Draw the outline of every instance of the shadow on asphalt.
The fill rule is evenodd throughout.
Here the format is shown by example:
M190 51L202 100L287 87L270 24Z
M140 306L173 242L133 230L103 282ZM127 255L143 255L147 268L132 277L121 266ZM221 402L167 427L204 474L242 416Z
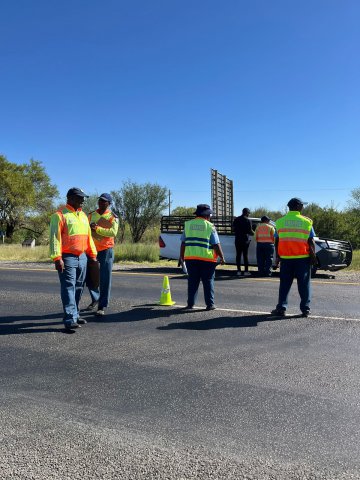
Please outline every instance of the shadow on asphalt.
M196 321L191 321L171 323L166 326L157 327L158 330L174 330L178 329L195 330L211 330L215 329L238 328L256 327L260 322L272 320L273 321L281 320L280 318L276 318L263 315L246 315L248 316L234 317L220 317Z
M102 317L98 317L90 312L82 312L80 315L90 323L108 324L106 323L126 323L168 318L175 316L181 316L185 314L191 318L196 317L196 313L205 313L205 309L195 309L190 311L181 307L166 307L155 304L134 305L131 309L114 313L110 313ZM0 326L0 335L22 334L35 333L71 333L62 328L62 312L56 314L24 316L8 316L1 319ZM214 318L199 320L194 319L184 322L176 322L163 326L156 327L159 330L187 329L190 330L205 330L231 328L252 327L256 327L261 321L276 321L282 319L265 315L257 315L238 316L219 316ZM48 321L57 317L58 321ZM217 311L207 312L213 315Z

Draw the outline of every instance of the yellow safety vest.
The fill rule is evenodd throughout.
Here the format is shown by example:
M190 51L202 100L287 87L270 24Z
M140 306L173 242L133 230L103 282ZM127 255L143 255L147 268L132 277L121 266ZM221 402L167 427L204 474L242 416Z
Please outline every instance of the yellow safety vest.
M215 229L214 225L210 222L200 217L198 217L193 220L185 222L185 249L184 260L199 260L213 262L217 262L217 255L213 247L210 243L210 238Z

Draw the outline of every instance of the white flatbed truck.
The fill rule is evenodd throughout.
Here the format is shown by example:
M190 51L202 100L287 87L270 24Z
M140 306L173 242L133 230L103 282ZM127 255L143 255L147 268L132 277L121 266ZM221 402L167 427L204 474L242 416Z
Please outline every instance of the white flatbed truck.
M352 258L352 247L349 241L337 240L315 236L315 240L317 263L313 268L312 272L313 276L319 270L334 272L346 268L351 264ZM179 256L181 241L181 237L184 227L184 222L193 219L193 216L163 216L161 220L161 232L159 238L160 258L172 260L178 260ZM232 265L236 265L236 261L235 238L233 230L233 223L234 217L212 217L210 221L214 224L219 235L221 245L224 253L226 264ZM252 237L249 248L248 256L250 266L257 266L256 253L256 244L255 237ZM254 231L260 220L259 218L250 218Z

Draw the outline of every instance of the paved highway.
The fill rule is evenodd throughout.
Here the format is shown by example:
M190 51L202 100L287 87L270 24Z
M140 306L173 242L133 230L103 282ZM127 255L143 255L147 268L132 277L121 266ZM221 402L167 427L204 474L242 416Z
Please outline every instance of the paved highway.
M237 278L220 271L216 283L216 311L206 312L200 308L192 312L181 311L186 299L186 278L169 270L173 307L158 306L164 272L150 269L114 272L113 303L106 317L99 321L88 315L89 323L73 334L66 334L62 328L58 278L55 271L1 268L0 273L1 410L0 479L19 479L269 479L360 479L359 432L360 342L359 283L320 279L313 282L313 318L298 318L298 300L295 284L291 299L290 318L272 321L267 314L276 304L278 279ZM90 300L85 291L83 306ZM198 305L204 306L201 294Z

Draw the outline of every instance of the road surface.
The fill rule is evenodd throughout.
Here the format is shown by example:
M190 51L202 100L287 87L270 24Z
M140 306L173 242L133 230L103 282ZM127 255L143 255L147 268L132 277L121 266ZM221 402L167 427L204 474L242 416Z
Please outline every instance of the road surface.
M299 299L294 285L290 300L290 318L272 321L267 314L276 304L278 279L237 278L228 272L219 273L216 283L216 311L206 312L201 308L189 313L180 309L186 302L186 278L170 270L142 269L114 272L112 305L103 320L87 315L89 322L74 334L65 334L62 326L58 279L55 271L0 268L1 416L0 479L273 479L360 479L359 434L360 340L359 283L320 279L313 282L313 318L297 318ZM164 273L169 274L172 298L177 303L172 307L158 306ZM84 292L83 307L89 302L89 295ZM201 291L198 306L204 306Z

